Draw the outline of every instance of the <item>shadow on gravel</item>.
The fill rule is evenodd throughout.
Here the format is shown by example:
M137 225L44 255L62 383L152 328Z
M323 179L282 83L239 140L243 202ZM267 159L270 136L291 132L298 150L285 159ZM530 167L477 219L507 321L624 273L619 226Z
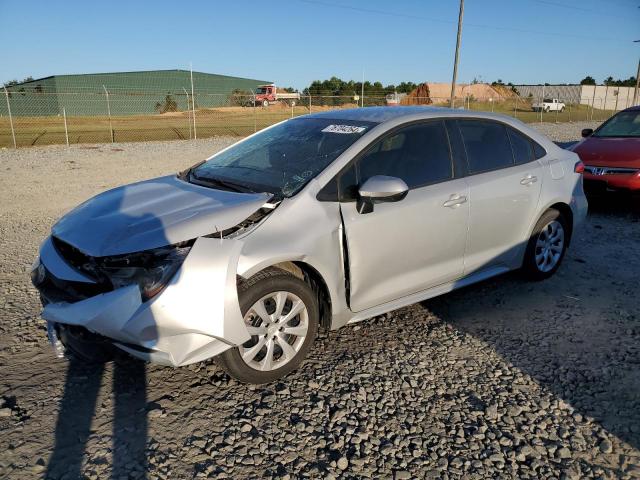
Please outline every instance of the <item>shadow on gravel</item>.
M63 477L67 479L85 478L82 474L83 459L88 442L93 431L92 422L98 408L103 408L97 404L105 366L101 365L88 365L78 360L71 358L67 372L63 396L55 430L55 445L47 467L45 478L57 479ZM112 478L145 478L147 432L146 367L143 362L129 360L125 362L113 362L113 431L111 451L112 455ZM109 460L104 458L105 464Z
M628 193L610 193L603 196L593 196L589 197L589 212L592 214L601 214L608 215L635 220L640 220L640 194L634 196Z
M573 407L576 413L593 418L606 430L636 449L640 448L640 375L640 351L637 345L637 326L640 319L640 309L637 305L636 285L631 288L618 263L608 264L608 255L615 255L615 248L622 249L600 224L601 219L613 219L626 234L640 232L640 215L624 196L600 199L591 205L588 233L573 239L571 249L558 273L550 279L540 282L528 282L515 272L498 277L422 303L424 307L460 331L482 340L511 365L533 378L536 382ZM594 231L599 233L597 242L589 244ZM628 252L622 251L621 262Z

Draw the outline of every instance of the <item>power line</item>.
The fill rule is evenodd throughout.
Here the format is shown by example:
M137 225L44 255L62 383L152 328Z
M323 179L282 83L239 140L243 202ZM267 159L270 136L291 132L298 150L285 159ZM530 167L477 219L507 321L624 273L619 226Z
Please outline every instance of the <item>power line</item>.
M371 13L380 15L439 23L452 24L458 24L454 21L432 17L428 17L374 9L337 4L320 0L298 0L299 2L327 7L342 9L366 13ZM511 27L471 23L465 23L466 27L495 30L500 31L508 31L518 33L524 33L540 35L581 39L608 41L619 43L627 43L627 41L616 38L563 33L547 31L541 31Z
M617 18L629 18L626 16L616 14L612 14L601 10L597 10L558 2L547 0L529 0L529 1L551 6L574 10L597 15L601 16L605 16Z

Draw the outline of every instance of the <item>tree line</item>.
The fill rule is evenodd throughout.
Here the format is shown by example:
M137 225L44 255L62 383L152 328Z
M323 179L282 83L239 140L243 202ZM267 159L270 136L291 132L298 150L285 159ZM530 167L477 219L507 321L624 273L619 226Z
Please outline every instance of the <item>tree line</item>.
M631 76L627 79L624 80L620 79L614 79L611 75L604 80L603 84L606 86L618 86L635 87L636 83L636 76ZM591 76L587 76L580 81L580 85L596 85L597 83L595 79Z
M346 81L334 76L326 80L314 80L310 86L302 90L302 95L323 96L346 96L351 97L362 94L363 89L363 83L351 80ZM409 93L419 86L412 82L402 82L397 85L393 84L384 85L378 81L373 82L364 81L364 96L383 96L387 94L396 92L401 93Z

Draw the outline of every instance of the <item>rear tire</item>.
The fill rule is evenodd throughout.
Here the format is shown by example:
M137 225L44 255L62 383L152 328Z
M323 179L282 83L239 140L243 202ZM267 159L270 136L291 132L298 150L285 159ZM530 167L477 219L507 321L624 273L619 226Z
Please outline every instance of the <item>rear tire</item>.
M565 254L570 232L567 221L557 209L549 209L541 216L533 230L526 249L522 270L526 277L535 281L543 280L552 276L559 269Z
M241 312L252 336L245 344L228 350L219 355L216 360L220 367L232 377L242 382L257 384L269 383L283 377L299 367L309 351L317 333L319 320L318 298L308 284L299 278L283 270L276 268L269 268L257 274L238 286L238 294Z

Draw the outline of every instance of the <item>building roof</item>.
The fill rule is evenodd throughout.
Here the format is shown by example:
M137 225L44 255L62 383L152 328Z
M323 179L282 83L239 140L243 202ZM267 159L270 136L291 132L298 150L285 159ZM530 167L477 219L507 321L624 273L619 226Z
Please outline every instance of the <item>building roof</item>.
M14 85L13 87L20 85L26 85L52 79L60 78L77 77L113 76L114 75L149 75L161 73L182 73L190 75L192 73L195 75L204 75L221 78L250 80L258 82L269 83L269 82L262 80L256 80L243 77L196 71L190 72L192 71L181 69L163 69L159 70L130 71L110 72L59 74L50 75Z

